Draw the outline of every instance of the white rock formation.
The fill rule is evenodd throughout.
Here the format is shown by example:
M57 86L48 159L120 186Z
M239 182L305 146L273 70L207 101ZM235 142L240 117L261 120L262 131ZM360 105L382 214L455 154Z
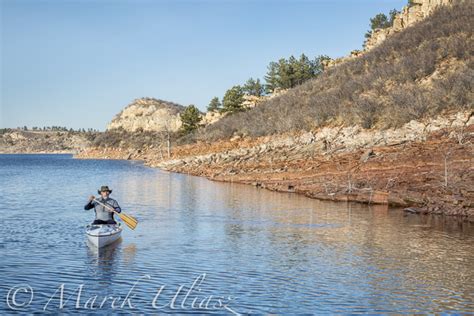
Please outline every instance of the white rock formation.
M181 105L152 98L141 98L135 100L118 114L114 118L107 126L107 130L118 129L122 128L127 131L133 132L138 130L149 131L177 131L181 126L180 113L185 109Z

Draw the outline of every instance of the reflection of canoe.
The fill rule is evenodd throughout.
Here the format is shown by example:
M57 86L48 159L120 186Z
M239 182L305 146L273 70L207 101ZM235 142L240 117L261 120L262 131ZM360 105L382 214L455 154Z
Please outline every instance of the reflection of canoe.
M86 233L89 241L94 245L99 248L103 247L112 243L119 239L122 231L122 228L120 224L110 225L106 224L102 225L91 225L86 226Z

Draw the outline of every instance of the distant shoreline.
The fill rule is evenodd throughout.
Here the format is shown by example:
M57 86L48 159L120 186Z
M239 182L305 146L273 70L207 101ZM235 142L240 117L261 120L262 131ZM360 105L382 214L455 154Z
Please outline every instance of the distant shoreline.
M74 151L50 151L32 152L1 152L0 150L0 154L3 155L18 155L22 154L26 155L43 154L59 155L60 154L69 154L74 156L78 153Z

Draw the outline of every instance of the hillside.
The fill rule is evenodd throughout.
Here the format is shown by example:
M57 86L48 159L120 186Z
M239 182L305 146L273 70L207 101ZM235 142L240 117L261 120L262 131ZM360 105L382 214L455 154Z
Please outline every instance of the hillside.
M389 37L383 42L361 56L339 65L328 69L319 77L290 90L285 95L266 101L261 105L245 112L226 117L216 123L198 131L192 139L207 141L229 138L236 134L251 136L268 135L300 130L309 130L330 124L360 125L366 128L381 128L398 127L412 120L430 118L449 110L456 111L473 108L474 56L474 40L473 36L474 24L474 4L468 2L450 6L441 6L425 19Z

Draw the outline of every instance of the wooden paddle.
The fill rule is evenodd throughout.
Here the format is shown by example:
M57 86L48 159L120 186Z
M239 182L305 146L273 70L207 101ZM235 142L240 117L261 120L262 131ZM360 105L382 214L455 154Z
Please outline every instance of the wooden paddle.
M122 212L118 213L115 209L108 205L101 202L96 199L94 199L95 202L104 207L117 214L120 218L130 229L134 230L136 227L138 223L138 221L133 217L129 215L127 215Z

